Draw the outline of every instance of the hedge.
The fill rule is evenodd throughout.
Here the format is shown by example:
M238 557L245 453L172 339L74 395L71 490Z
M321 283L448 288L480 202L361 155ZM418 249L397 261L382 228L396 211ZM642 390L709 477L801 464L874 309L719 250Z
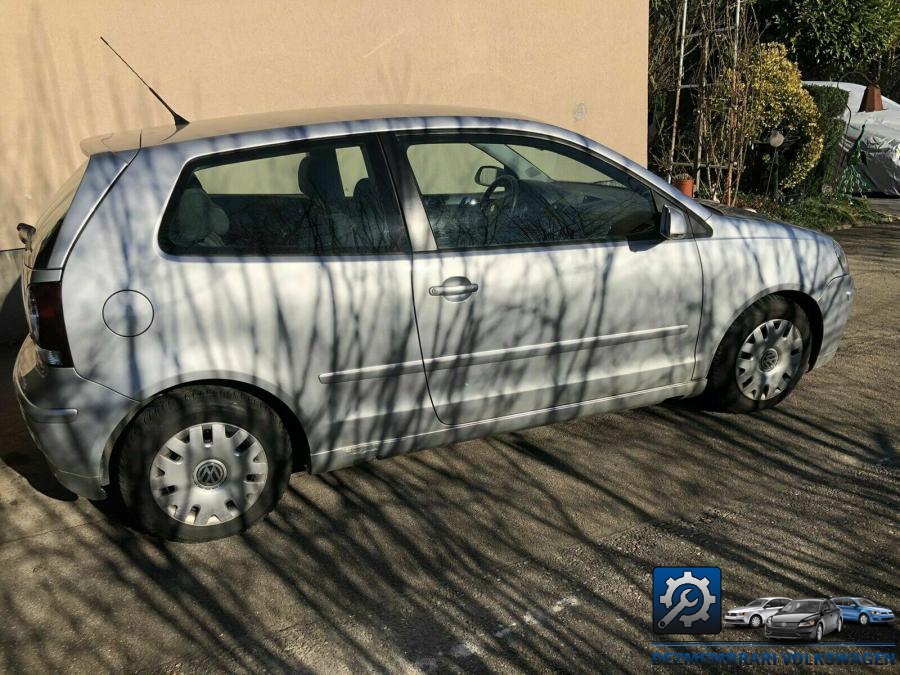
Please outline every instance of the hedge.
M845 131L845 123L841 116L847 109L849 93L835 86L806 85L805 88L813 99L819 111L819 125L824 137L823 151L817 164L798 187L797 192L810 195L822 193L823 188L833 189L840 175L840 165L842 153L840 143Z

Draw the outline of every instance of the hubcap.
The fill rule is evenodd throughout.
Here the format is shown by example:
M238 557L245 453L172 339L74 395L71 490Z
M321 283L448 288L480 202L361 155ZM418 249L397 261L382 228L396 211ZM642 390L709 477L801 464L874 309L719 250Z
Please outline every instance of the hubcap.
M753 400L765 400L779 395L797 375L801 362L804 348L803 339L798 329L789 321L782 319L773 319L757 326L746 339L739 350L735 368L735 373L738 386L743 395Z
M265 487L268 474L268 464L265 449L249 432L237 426L218 422L211 422L192 426L172 436L157 453L150 469L150 485L154 499L159 507L172 518L189 525L206 526L227 522L246 512L255 502Z

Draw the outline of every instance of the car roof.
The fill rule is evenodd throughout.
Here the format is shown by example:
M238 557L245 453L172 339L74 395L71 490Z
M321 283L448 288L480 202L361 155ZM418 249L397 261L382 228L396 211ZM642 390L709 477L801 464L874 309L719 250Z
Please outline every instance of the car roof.
M148 127L95 136L82 141L81 146L86 155L110 151L117 152L200 139L294 127L350 122L391 120L399 123L404 128L427 128L429 118L460 121L477 119L490 120L498 126L503 126L502 122L537 122L527 116L495 110L454 106L424 105L370 105L364 106L329 107L248 114L194 121L180 127L173 124ZM550 125L545 125L549 129L555 129Z

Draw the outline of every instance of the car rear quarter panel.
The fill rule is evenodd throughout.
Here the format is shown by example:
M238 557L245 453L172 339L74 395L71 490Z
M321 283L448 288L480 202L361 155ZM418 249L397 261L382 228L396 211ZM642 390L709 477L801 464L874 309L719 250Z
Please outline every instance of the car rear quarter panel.
M316 259L312 257L242 258L169 257L158 248L156 234L161 215L183 165L195 154L227 149L227 139L192 143L203 147L165 146L140 152L96 212L75 245L63 273L63 303L74 363L80 375L141 401L175 385L210 379L235 380L256 386L279 398L298 414L314 453L367 440L397 437L429 430L436 421L427 394L415 327L410 288L410 256L383 258ZM151 301L154 316L148 329L134 337L123 337L106 328L102 306L112 294L125 289L137 291ZM366 378L330 383L320 381L321 374L410 361L419 367L390 378Z

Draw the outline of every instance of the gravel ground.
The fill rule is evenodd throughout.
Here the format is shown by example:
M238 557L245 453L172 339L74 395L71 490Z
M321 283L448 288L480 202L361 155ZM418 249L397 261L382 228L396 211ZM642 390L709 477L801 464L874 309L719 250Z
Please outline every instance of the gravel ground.
M753 416L713 415L681 403L603 416L453 446L316 477L296 475L278 511L244 536L200 546L158 544L118 526L93 505L57 487L19 420L8 378L0 380L0 569L0 670L7 672L242 672L297 670L333 673L371 671L494 671L643 672L651 669L651 574L655 565L695 564L722 568L725 609L763 595L806 596L867 595L900 610L900 493L897 442L900 437L900 339L896 316L900 287L900 223L841 231L859 293L845 341L832 364L807 376L792 397L776 410ZM894 627L847 627L838 639L895 640ZM764 639L760 631L729 629L718 640ZM0 353L0 368L10 373L14 354Z

